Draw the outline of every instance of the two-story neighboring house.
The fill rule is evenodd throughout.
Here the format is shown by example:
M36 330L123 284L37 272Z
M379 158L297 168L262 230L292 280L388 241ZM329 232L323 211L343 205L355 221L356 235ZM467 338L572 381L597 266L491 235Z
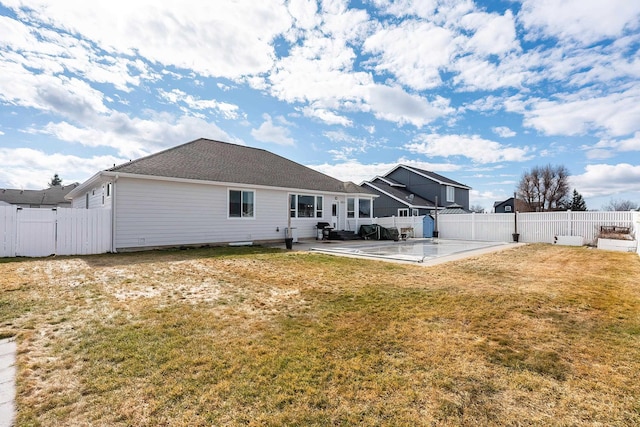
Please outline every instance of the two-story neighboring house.
M447 208L452 211L468 212L469 206L469 195L470 187L435 173L406 165L398 165L385 175L376 177L370 181L365 181L361 185L379 195L374 206L374 217L381 217L397 216L401 217L412 216L420 216L430 214L436 207L436 197L438 209Z

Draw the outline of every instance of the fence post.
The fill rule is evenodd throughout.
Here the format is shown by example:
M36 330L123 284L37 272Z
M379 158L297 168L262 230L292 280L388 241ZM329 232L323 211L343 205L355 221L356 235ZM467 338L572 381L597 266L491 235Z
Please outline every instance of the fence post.
M472 240L475 240L475 212L472 212L471 221L472 222L471 226L471 230Z
M573 236L572 225L572 220L571 209L567 210L567 224L568 234L569 236Z

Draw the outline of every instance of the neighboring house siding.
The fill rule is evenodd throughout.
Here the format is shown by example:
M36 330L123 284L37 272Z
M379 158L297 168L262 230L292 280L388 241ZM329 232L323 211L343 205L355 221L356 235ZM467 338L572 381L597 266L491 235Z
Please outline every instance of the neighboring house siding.
M403 208L407 207L396 200L384 194L380 194L380 196L375 200L374 205L374 215L377 217L384 217L397 216L398 208Z
M440 207L450 205L454 203L459 205L468 210L469 206L469 190L456 187L454 187L455 194L454 201L447 201L447 184L441 184L428 178L421 176L403 168L398 168L386 176L392 179L406 185L406 189L410 192L419 195L428 199L432 199L434 194L438 196L438 204Z
M288 202L289 192L272 189L256 189L250 186L225 186L140 179L120 178L116 184L116 248L127 248L232 242L245 241L262 241L283 239L285 229L288 224ZM228 218L228 193L229 189L255 190L255 218ZM315 224L320 221L329 221L331 217L330 200L329 196L324 195L323 218L311 218L291 219L291 226L296 228L298 238L307 238L316 236ZM305 194L323 194L303 192Z
M403 168L398 168L387 176L406 185L406 189L410 192L429 199L431 195L439 195L439 205L442 206L442 202L446 194L444 187L434 181L418 175Z

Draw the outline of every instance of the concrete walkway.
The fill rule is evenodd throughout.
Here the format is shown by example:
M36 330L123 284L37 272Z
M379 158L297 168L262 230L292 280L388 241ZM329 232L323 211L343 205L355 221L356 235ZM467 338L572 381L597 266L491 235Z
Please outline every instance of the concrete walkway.
M16 393L15 384L16 373L15 358L17 346L15 340L11 338L0 340L0 427L12 427L15 417L15 397Z

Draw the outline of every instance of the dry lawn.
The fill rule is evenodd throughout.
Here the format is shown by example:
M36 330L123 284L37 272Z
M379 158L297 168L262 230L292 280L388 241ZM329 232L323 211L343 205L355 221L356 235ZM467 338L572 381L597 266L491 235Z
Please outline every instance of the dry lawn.
M0 262L0 334L16 336L18 344L18 425L112 426L285 425L509 425L624 426L640 425L640 257L631 254L544 245L533 245L431 267L395 264L306 253L288 253L258 248L208 249Z

